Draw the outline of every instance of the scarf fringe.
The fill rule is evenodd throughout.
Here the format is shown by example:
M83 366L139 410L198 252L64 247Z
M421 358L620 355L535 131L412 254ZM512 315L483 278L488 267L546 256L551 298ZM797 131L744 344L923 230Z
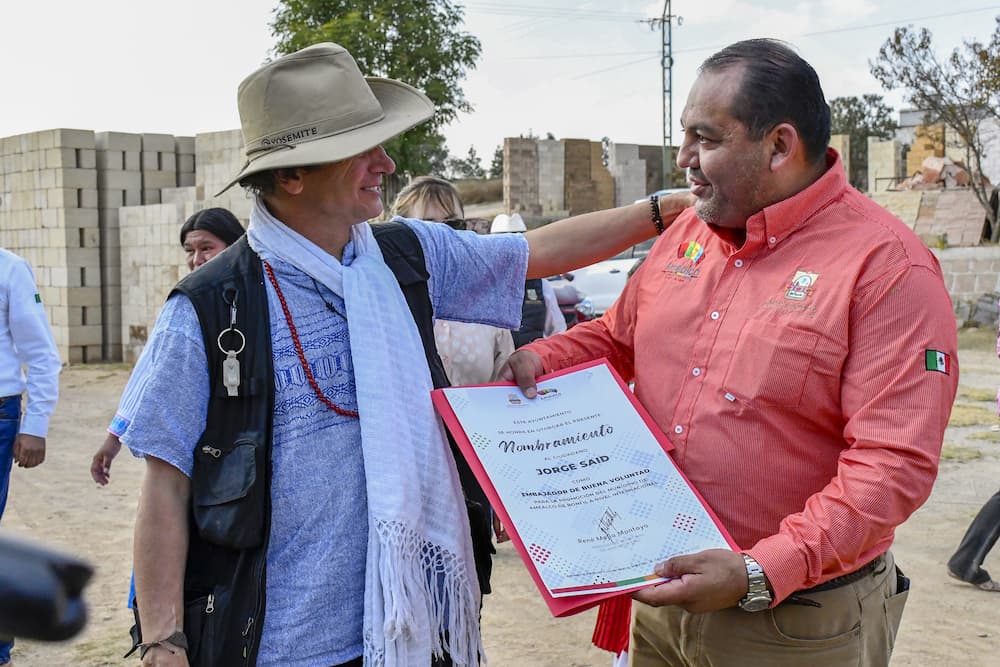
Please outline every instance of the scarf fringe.
M397 522L374 520L377 535L369 537L378 541L377 552L378 566L375 570L381 581L385 646L375 646L371 640L371 632L365 631L364 662L366 666L381 667L386 663L385 647L423 632L427 634L431 652L436 658L448 653L456 667L474 667L485 658L479 630L480 595L476 578L470 575L459 557L440 546L427 541L414 531ZM429 655L419 667L429 664Z

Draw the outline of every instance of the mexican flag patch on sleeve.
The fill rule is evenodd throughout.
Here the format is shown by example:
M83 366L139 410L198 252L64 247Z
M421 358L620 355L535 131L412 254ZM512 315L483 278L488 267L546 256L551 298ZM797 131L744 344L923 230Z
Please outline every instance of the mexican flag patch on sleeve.
M952 363L950 355L944 352L937 350L929 349L925 351L925 364L926 370L940 372L946 374L950 374Z

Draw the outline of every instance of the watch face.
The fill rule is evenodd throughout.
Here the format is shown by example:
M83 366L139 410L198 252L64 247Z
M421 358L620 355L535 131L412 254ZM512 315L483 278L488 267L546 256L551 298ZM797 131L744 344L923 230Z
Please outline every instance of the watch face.
M770 596L757 596L747 600L745 599L740 602L740 608L748 612L756 612L764 610L770 606L771 600Z

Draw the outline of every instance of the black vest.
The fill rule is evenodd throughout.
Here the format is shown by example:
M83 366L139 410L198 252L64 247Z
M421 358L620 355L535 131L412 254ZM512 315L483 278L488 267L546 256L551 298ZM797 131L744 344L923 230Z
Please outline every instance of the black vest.
M274 378L267 293L260 259L244 238L180 282L172 292L187 295L196 309L203 333L211 389L206 428L195 449L191 488L189 544L184 583L184 629L190 644L188 654L191 667L222 667L256 665L265 604L265 564L270 522L270 487ZM436 350L433 331L433 311L427 285L428 275L420 242L412 230L400 223L380 223L371 226L386 263L397 278L420 334L435 389L450 385ZM483 593L488 593L492 553L490 508L486 497L449 434L449 438L466 499L478 577ZM239 354L240 370L239 396L229 397L222 378L223 355L218 346L219 335L230 327L233 303L236 307L235 327L246 336L246 348ZM227 332L221 339L227 350L239 346L239 335Z
M544 336L544 331L546 315L546 305L543 297L542 284L542 279L530 279L525 282L524 296L522 308L521 326L518 331L512 332L515 348L518 348Z

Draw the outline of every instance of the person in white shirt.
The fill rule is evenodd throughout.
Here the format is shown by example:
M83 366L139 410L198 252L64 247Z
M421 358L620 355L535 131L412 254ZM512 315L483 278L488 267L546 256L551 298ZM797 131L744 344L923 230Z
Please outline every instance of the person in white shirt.
M450 382L454 385L484 384L491 382L515 347L510 331L489 325L437 319L434 324L435 343ZM393 206L393 215L406 218L445 223L465 231L464 208L456 188L449 181L429 176L422 176L415 179L398 193Z
M24 259L0 247L0 518L6 505L10 475L14 461L22 468L32 468L44 462L49 419L56 405L58 394L58 380L61 364L55 344L30 266ZM13 639L0 638L0 667L9 665ZM21 402L26 389L28 396L22 419Z

